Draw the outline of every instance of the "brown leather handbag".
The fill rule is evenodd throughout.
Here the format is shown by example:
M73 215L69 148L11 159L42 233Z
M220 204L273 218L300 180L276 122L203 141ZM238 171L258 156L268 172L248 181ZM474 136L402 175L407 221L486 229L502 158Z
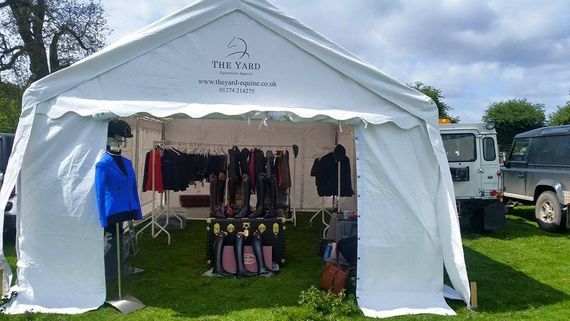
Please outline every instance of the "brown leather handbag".
M335 294L338 294L345 288L348 276L348 271L336 264L331 262L327 262L321 276L320 284L320 288L326 291L329 291Z

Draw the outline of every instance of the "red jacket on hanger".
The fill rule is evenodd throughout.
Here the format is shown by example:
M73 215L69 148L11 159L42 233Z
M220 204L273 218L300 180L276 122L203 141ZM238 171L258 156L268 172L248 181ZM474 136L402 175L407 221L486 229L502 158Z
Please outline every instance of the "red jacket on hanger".
M153 190L157 191L161 193L164 191L161 167L161 159L160 150L156 149L147 153L145 163L145 169L143 181L143 191L149 191ZM154 176L154 189L153 186L153 174Z

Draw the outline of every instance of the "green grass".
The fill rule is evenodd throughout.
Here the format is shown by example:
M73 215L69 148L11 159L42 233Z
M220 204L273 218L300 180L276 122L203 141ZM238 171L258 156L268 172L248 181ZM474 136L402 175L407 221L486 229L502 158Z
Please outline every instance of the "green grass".
M80 315L29 314L18 316L0 315L0 320L231 320L312 320L314 316L311 310L300 307L297 302L301 291L317 283L323 265L316 255L316 250L320 236L320 227L307 227L308 216L304 215L298 228L287 225L287 263L282 266L281 275L269 278L225 279L202 277L201 274L209 268L205 262L205 223L191 221L185 230L172 232L172 243L169 247L164 236L151 240L146 233L140 244L141 252L136 256L128 259L128 264L145 269L144 273L128 277L124 284L125 292L133 295L146 304L146 308L125 316L108 306ZM513 215L509 215L506 229L490 234L480 235L464 230L463 235L466 259L470 280L478 282L479 294L479 308L477 312L468 311L462 303L449 302L459 315L455 318L428 315L397 317L396 320L447 320L451 319L490 320L570 320L570 240L568 234L553 234L540 231L532 220L533 207L522 207L512 210ZM10 263L15 264L13 249L7 253ZM361 316L355 316L349 320L366 320ZM108 291L114 293L114 287Z

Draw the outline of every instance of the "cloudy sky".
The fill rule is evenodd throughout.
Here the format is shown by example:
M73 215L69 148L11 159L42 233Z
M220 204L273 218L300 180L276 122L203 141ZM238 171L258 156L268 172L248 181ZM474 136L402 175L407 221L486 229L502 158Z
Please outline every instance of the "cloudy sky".
M512 98L523 98L544 104L548 114L570 99L570 3L566 0L555 1L517 0L469 0L412 1L388 0L269 0L290 15L402 82L409 83L419 81L442 90L445 100L453 109L452 114L460 117L463 122L478 122L489 103ZM103 0L112 31L110 43L164 16L195 2L191 0Z

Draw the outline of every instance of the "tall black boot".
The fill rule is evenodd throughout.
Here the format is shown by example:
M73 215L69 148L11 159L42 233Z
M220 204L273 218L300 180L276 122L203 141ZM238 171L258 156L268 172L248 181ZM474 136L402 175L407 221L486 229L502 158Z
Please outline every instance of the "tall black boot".
M236 216L236 218L243 218L248 217L249 213L249 207L251 192L251 185L249 177L247 174L243 174L242 177L242 183L243 199L243 203L242 207L240 211Z
M249 216L250 218L254 218L263 217L265 213L264 211L265 207L264 203L266 191L265 190L265 180L266 174L262 172L258 177L256 186L257 192L257 196L256 211Z
M218 194L218 180L217 176L212 174L211 176L210 174L210 209L211 207L210 217L215 218L226 218L223 214L219 205Z
M244 259L244 244L246 235L241 232L237 234L235 243L234 248L236 263L236 273L237 277L244 276L253 276L257 274L250 272L245 268Z
M223 208L225 204L224 205L224 200L226 184L226 179L227 179L226 175L222 172L221 172L219 173L218 174L218 184L217 189L218 203L219 207Z
M269 189L268 193L270 198L270 204L266 218L276 217L277 205L277 186L275 176L272 176L269 180Z
M214 257L214 264L212 273L217 275L229 277L230 276L235 276L235 274L227 272L223 269L223 253L224 241L226 236L224 232L220 232L220 233L216 235L213 245Z
M262 236L261 232L257 231L256 231L253 236L253 242L252 246L258 267L258 274L262 275L273 274L274 270L268 269L265 265L263 252L262 241Z
M233 207L235 207L236 199L236 192L238 177L236 176L232 176L228 177L228 197L229 205Z

